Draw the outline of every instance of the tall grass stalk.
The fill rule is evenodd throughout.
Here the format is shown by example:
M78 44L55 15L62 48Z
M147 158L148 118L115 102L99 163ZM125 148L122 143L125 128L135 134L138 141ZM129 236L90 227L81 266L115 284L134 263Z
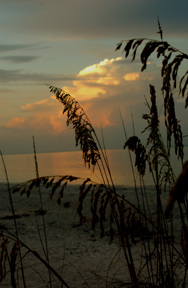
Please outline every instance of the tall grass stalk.
M25 276L24 271L23 262L22 260L21 249L18 234L17 222L16 221L15 212L13 202L11 191L8 175L4 159L3 155L0 149L1 160L2 158L3 168L5 173L6 179L7 188L9 197L9 201L11 206L11 210L13 217L15 230L17 243L18 247L19 257L20 257L21 269L23 284L24 288L26 288Z
M44 248L41 236L40 229L38 226L38 231L40 239L41 244L46 257L47 262L48 264L50 263L49 259L48 244L46 229L45 218L43 217L45 217L43 212L44 212L43 206L43 202L41 192L40 185L39 183L38 189L40 200L41 211L42 213L43 228L45 243L45 250ZM39 179L39 174L37 158L35 142L34 135L33 137L32 136L33 140L34 157L35 167L36 179ZM49 274L49 281L50 287L52 287L51 278L51 274L50 270L48 270Z
M1 230L0 237L3 241L0 246L1 251L0 254L1 255L0 260L0 282L7 277L8 272L6 272L6 262L8 261L10 269L11 277L11 286L14 288L20 287L18 282L18 287L15 280L15 276L16 266L20 263L21 267L23 286L25 288L27 287L25 279L26 278L25 273L25 269L23 265L23 259L30 253L40 261L48 270L48 272L56 277L63 286L62 287L70 288L69 286L57 272L49 263L49 261L44 260L37 252L33 250L25 243L19 238L18 228L17 227L16 216L13 203L12 193L12 189L9 182L8 175L5 163L2 152L0 150L0 154L2 161L4 170L6 178L7 189L12 212L15 230L15 233L14 233L1 224L0 226ZM14 242L11 252L9 256L8 246L10 241ZM26 253L22 257L21 248L23 247L27 249ZM18 251L19 256L19 260L16 264L16 257ZM20 268L17 268L17 275L18 273ZM37 173L38 179L39 181L39 173ZM22 183L17 185L22 187ZM39 275L43 280L44 282L43 276ZM36 167L38 167L37 160L36 163ZM35 158L36 156L36 149L35 151ZM52 284L49 280L51 286L52 288ZM50 279L51 279L51 275L49 275ZM36 271L37 275L39 273Z
M19 242L21 246L26 248L28 252L27 253L29 252L35 257L42 263L43 263L45 267L46 265L46 268L52 272L57 278L66 288L70 288L70 287L62 278L57 272L57 271L53 269L53 267L44 260L37 252L33 250L27 245L25 244L27 243L22 242L19 238L17 239L13 233L11 231L4 227L4 232L5 230L7 232L7 236L5 233L4 236L12 240L18 240L18 242Z

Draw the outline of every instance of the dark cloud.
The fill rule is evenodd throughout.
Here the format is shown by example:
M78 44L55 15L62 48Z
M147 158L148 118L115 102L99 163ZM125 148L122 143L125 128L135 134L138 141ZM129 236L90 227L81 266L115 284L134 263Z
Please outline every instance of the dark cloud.
M22 70L6 70L0 69L0 83L5 84L10 83L19 82L23 84L25 82L32 82L36 83L40 82L45 83L52 83L66 81L73 81L76 77L75 75L51 74L39 74L35 73L31 74L24 73L24 71Z
M132 1L118 0L105 0L103 1L99 0L93 1L83 0L73 1L75 0L63 1L56 0L54 1L47 0L44 5L39 5L38 1L32 1L30 5L24 3L26 1L19 1L19 6L22 16L20 17L19 12L10 19L9 26L14 31L25 33L36 35L53 37L82 38L107 38L111 37L120 38L135 37L153 35L157 37L155 33L158 31L157 22L158 15L166 36L187 36L187 26L188 22L187 13L188 2L184 1L182 6L179 1L173 0L169 2L161 0L156 1L144 0L143 1L137 0ZM18 4L13 1L13 10ZM3 8L6 9L6 3L4 2Z
M7 61L14 64L22 63L26 63L31 62L39 58L40 57L35 56L37 57L33 56L3 56L5 57L0 57L0 59L1 59L5 61Z
M0 44L0 52L6 52L18 50L24 50L28 48L33 48L34 46L34 45L14 44Z

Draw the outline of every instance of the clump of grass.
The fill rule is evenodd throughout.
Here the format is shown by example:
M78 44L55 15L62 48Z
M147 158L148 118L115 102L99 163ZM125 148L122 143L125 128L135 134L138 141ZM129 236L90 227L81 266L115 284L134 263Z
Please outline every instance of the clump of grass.
M179 122L176 117L174 100L173 99L173 90L177 84L177 73L182 61L188 59L188 55L176 49L163 40L163 31L158 20L159 33L162 41L144 39L146 38L128 40L124 48L125 56L127 58L131 50L133 51L132 58L133 62L136 56L138 47L146 41L140 57L143 65L140 71L144 71L147 67L147 62L150 55L155 51L157 52L157 57L163 57L161 73L163 80L162 90L164 95L164 109L165 123L167 134L167 151L164 145L160 132L156 100L156 93L154 87L150 84L151 106L145 101L151 113L143 115L143 118L149 123L144 132L149 131L149 136L147 140L146 148L149 144L149 152L147 153L137 136L134 136L128 139L124 147L128 146L136 155L136 159L135 164L142 180L145 172L145 166L147 162L151 171L156 189L157 225L154 229L156 233L154 237L156 250L156 273L154 273L154 269L150 260L147 264L148 275L152 275L150 279L148 277L148 284L152 282L159 287L178 287L179 283L185 286L186 270L184 276L178 284L175 278L175 268L179 258L173 240L169 242L169 230L167 222L164 215L168 216L172 209L175 201L177 200L179 205L181 221L182 221L182 248L185 257L183 261L186 268L187 257L186 232L187 231L184 216L180 202L184 202L187 214L187 206L184 200L187 193L187 186L185 182L187 170L187 162L185 162L183 170L176 182L170 162L171 135L174 135L175 152L183 165L183 136ZM166 191L170 191L169 199L167 205L165 214L161 202L161 196L162 190ZM185 90L187 86L188 81L184 79L187 74L187 71L179 81L179 93L184 97ZM171 215L171 235L174 240L173 228L173 219ZM116 51L122 47L124 41L121 41L117 46ZM145 250L146 252L150 245L149 241ZM175 263L173 259L174 253L176 253ZM186 98L185 108L186 108L188 99ZM176 56L171 60L172 55ZM173 82L173 88L171 85Z
M16 219L24 216L28 216L28 214L16 215L13 202L12 192L8 178L8 175L2 153L0 152L1 158L3 163L3 167L5 172L7 184L7 188L9 195L9 199L11 206L12 216L9 217L9 219L13 219L14 222L15 232L8 229L3 225L0 224L0 282L1 284L6 277L10 274L10 283L11 287L16 288L21 286L18 279L19 272L21 269L21 278L23 283L23 287L27 287L25 273L25 268L23 264L23 259L29 254L31 254L43 264L47 269L49 273L49 281L50 287L52 287L51 276L56 277L59 281L65 287L69 288L69 286L57 272L49 263L49 258L47 258L47 261L40 256L37 252L33 250L23 242L21 240L18 231ZM42 208L37 211L37 214L40 210L40 215L44 216L45 210ZM22 188L21 195L25 194L26 188L24 185ZM36 179L38 184L37 186L38 188L40 184L39 175ZM17 192L21 186L16 187ZM27 190L27 196L29 197L30 194ZM41 244L43 245L41 237ZM38 228L38 233L40 232ZM35 269L33 270L37 273Z
M127 42L123 50L124 51L126 59L129 55L131 50L133 51L132 57L132 61L134 61L136 56L138 47L146 42L146 43L141 53L140 57L142 65L141 71L144 71L147 67L147 62L152 53L157 52L157 58L163 57L161 72L161 75L163 80L162 91L164 95L164 109L165 123L167 130L167 141L168 153L170 153L171 141L171 136L174 135L175 152L181 159L183 162L183 145L181 127L176 117L174 102L173 97L173 91L177 86L178 72L181 65L183 61L188 59L188 55L175 48L165 41L164 41L162 36L160 22L158 22L160 38L162 39L158 40L143 38L136 39L136 38L127 41L122 41L117 44L116 51L120 49L124 42ZM188 77L187 77L188 71L179 79L179 94L183 97L185 96L185 92L188 84ZM187 108L188 102L188 95L185 101L185 108Z
M6 272L6 267L5 263L8 259L9 267L10 265L11 277L11 283L12 287L16 287L15 282L15 263L17 256L18 253L19 255L20 262L21 266L21 270L23 283L24 288L26 287L25 277L23 264L22 257L21 248L20 244L19 239L17 224L16 220L14 207L13 202L10 185L8 177L8 175L2 152L0 150L1 160L2 158L3 167L6 177L7 188L9 195L9 201L11 206L11 210L13 218L15 231L15 242L14 242L10 256L8 255L7 248L9 242L8 237L4 236L3 232L4 228L1 228L1 231L3 242L1 246L2 250L1 251L1 263L0 261L1 268L0 277L0 281L5 278Z

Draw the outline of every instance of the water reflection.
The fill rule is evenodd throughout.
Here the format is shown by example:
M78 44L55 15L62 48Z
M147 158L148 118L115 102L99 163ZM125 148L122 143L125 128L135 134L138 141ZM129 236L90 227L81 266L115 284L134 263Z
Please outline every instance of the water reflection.
M100 183L102 182L100 174L97 168L95 169L94 174L92 171L85 167L84 162L81 151L74 152L48 153L41 153L37 154L38 165L39 171L39 176L62 175L71 175L83 178L90 178L94 181ZM35 178L35 167L34 158L32 154L23 154L21 155L5 155L4 158L6 165L10 182L22 182L31 179ZM130 186L134 185L128 150L107 150L107 154L109 163L113 178L115 184ZM171 160L172 165L174 168L177 176L181 170L181 163L177 161L176 157L172 153ZM153 185L151 174L148 172L145 178L146 185ZM1 163L1 168L0 181L3 182L5 181L5 177L2 164ZM188 147L185 147L185 160L188 160ZM134 168L137 179L139 181L138 177L137 172ZM133 158L133 165L134 163L134 154L132 154Z

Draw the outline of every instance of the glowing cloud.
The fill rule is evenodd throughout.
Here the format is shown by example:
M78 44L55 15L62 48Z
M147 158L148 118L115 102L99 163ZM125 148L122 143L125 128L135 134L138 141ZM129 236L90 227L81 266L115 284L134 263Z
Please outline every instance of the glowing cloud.
M107 126L113 126L114 124L110 119L110 117L111 113L108 113L102 116L102 121L101 119L102 124L104 127Z
M37 106L38 106L38 107L42 105L47 104L48 100L46 99L43 100L38 102L33 103L29 103L24 106L21 106L22 109L32 111L30 110L35 110Z
M97 74L103 74L107 71L108 67L106 66L110 66L114 61L115 62L119 61L123 59L122 57L118 57L115 59L113 58L109 60L110 59L105 59L99 63L98 64L94 64L85 68L79 72L78 76L83 76L92 74L96 73ZM110 72L114 72L114 71L116 68L112 66L113 67L110 67Z
M151 78L151 71L149 74L145 73L143 77L140 73L125 73L130 71L128 65L122 65L123 57L117 57L119 58L106 59L96 64L86 67L78 73L76 79L72 82L73 86L64 86L63 89L81 103L93 126L98 127L103 127L116 125L118 120L113 118L120 104L127 113L125 113L126 120L129 121L129 110L130 105L137 105L144 100L137 95L137 91L140 91L141 83ZM21 129L25 131L37 131L41 132L46 131L50 134L58 134L65 130L66 126L66 116L64 116L64 120L62 114L63 106L59 104L54 95L46 99L33 103L28 103L25 105L21 106L22 112L22 117L13 117L6 125L7 128L14 128ZM134 81L137 81L137 85L134 85Z
M110 59L105 59L99 63L98 64L94 64L85 68L79 72L77 76L78 80L73 81L73 86L75 87L63 87L63 89L75 97L79 101L88 100L93 98L98 97L102 94L102 95L106 94L106 88L103 86L112 85L117 85L120 83L119 78L117 71L119 67L117 62L122 60L122 57L119 57L115 59L114 58Z
M5 127L10 128L22 128L25 123L27 119L27 117L15 117L11 119L5 126Z
M64 130L65 126L63 123L62 115L62 111L58 111L60 112L56 114L58 115L51 115L50 118L50 123L52 126L52 132L53 134L57 134L61 133Z
M62 131L65 127L65 126L62 120L62 112L61 110L62 108L57 101L54 96L51 97L38 102L33 103L29 103L23 106L21 106L23 112L28 114L24 117L15 117L10 120L5 126L8 128L17 128L23 130L28 130L48 131L49 133L56 134Z
M129 73L123 76L123 78L127 81L134 81L138 79L139 77L139 73Z
M105 94L106 92L105 90L99 87L90 86L89 88L86 84L87 83L85 83L81 81L73 81L73 83L74 87L63 87L63 89L79 101L89 100L93 98L97 97L101 94ZM86 80L85 82L87 82Z

